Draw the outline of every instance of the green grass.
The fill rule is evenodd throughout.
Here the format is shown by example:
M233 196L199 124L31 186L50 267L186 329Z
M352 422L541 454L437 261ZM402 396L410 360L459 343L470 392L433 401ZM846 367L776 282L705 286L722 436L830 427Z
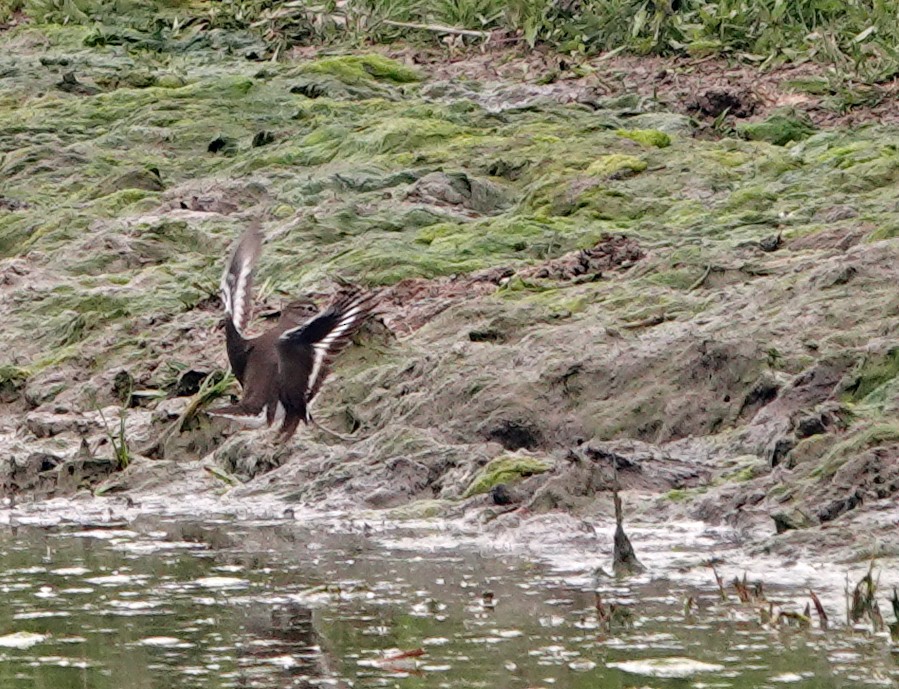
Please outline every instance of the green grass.
M102 25L114 13L131 15L135 27L146 32L145 42L136 41L133 34L126 39L134 47L157 49L180 45L177 28L190 18L206 19L214 29L249 30L265 40L273 56L293 45L387 43L409 39L438 44L448 35L440 31L395 26L397 22L495 32L519 38L520 44L529 47L545 46L564 53L589 55L616 50L640 54L729 55L756 63L810 59L843 67L870 82L884 81L899 73L899 24L896 20L899 4L896 0L681 0L672 11L670 0L651 2L644 0L584 0L575 3L544 0L350 0L340 6L315 0L300 0L287 4L274 0L230 0L189 3L172 0L138 3L123 0L0 0L0 22L19 10L37 21L71 24ZM105 34L100 26L92 39L105 42L121 40ZM405 75L400 81L414 80L414 75ZM470 36L466 40L476 42L484 39Z

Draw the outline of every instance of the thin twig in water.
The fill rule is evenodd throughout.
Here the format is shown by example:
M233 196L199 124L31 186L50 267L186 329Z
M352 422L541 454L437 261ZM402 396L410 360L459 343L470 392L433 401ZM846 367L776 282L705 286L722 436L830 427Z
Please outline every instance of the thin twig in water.
M819 618L820 629L827 631L828 627L828 617L819 598L813 590L810 590L809 593Z
M728 598L724 585L723 581L714 565L711 565L712 570L718 586L719 591L722 601L727 602Z

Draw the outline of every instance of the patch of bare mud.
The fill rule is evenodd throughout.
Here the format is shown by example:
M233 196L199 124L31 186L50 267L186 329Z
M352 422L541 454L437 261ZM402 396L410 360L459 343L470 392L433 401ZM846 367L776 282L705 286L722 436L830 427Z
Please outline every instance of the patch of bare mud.
M457 304L492 294L515 277L525 280L545 280L557 283L592 281L602 279L604 274L611 271L626 271L647 255L634 238L621 235L605 234L595 245L586 249L570 252L560 257L516 270L511 267L497 267L469 274L433 279L407 279L381 291L379 310L387 326L397 334L409 334L433 320L435 316Z
M626 270L645 257L646 253L633 238L623 235L614 235L606 234L592 248L571 252L558 258L520 270L517 274L524 279L533 278L561 281L587 277L591 279L601 279L604 272L616 269Z
M379 311L383 313L384 322L397 334L409 334L429 322L437 315L454 305L466 300L494 293L500 285L515 273L512 268L493 268L467 275L453 276L431 280L416 278L404 280L382 291L379 297Z
M489 100L500 109L529 104L543 98L565 103L593 103L626 95L634 95L656 102L659 108L711 121L723 115L730 121L763 120L777 110L790 109L803 112L818 127L851 127L869 123L899 123L899 80L868 86L858 85L858 94L844 102L839 95L846 90L835 83L829 67L812 63L790 64L764 69L718 57L688 58L625 56L620 55L573 59L548 51L526 51L513 47L496 47L488 44L480 50L450 53L416 47L380 49L385 53L414 65L424 66L434 78L448 81L497 82L516 83L513 90L506 89ZM294 50L295 56L307 58L320 52L312 47Z

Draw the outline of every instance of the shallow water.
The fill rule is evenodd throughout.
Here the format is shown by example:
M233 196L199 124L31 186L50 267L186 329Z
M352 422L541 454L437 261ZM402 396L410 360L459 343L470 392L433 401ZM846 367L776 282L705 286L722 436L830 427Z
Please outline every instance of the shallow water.
M632 585L599 580L603 601L629 606L630 622L607 629L597 621L593 578L584 569L462 543L454 548L439 528L420 524L383 530L356 521L336 533L323 522L305 526L292 519L263 520L225 516L194 521L182 515L89 525L7 526L0 533L0 686L5 688L100 689L351 686L356 687L821 687L892 686L899 677L887 637L858 631L779 629L761 625L757 610L735 602L722 603L711 574L664 578L642 577ZM684 679L659 677L632 661L680 656L706 665L679 664L672 672L687 674ZM767 596L788 601L799 591L772 587ZM688 594L697 599L697 611L685 618L683 601Z

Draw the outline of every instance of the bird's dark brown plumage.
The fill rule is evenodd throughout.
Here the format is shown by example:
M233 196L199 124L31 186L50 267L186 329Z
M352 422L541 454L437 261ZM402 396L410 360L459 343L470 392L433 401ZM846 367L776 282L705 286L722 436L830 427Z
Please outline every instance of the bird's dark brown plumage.
M246 231L231 254L221 281L221 295L226 314L225 322L226 344L230 365L244 392L239 403L210 411L214 415L229 418L254 426L270 425L283 418L279 435L284 441L293 435L300 421L312 422L309 406L327 376L332 362L367 318L374 306L373 295L356 291L339 296L325 309L316 315L308 302L296 301L286 305L273 328L256 337L248 338L245 333L251 314L253 268L261 250L262 236L257 227Z

